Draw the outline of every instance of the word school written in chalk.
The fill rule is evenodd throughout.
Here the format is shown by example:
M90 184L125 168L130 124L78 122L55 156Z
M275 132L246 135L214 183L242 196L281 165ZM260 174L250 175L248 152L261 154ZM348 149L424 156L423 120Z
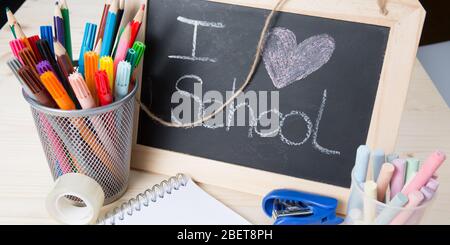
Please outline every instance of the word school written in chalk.
M233 102L227 106L225 111L226 115L224 119L223 113L219 113L206 122L202 123L203 127L211 129L226 127L227 132L234 124L235 118L235 113L238 112L237 126L247 126L242 122L246 122L245 115L245 109L247 108L249 112L249 129L248 136L252 137L254 132L262 137L272 137L279 136L282 142L291 146L302 146L312 138L311 143L314 149L324 154L331 155L340 155L340 151L329 149L320 145L317 140L319 132L319 128L323 113L325 109L327 96L327 90L324 90L321 103L315 123L315 125L307 114L301 111L292 111L286 115L279 111L279 96L278 91L271 91L271 109L267 110L267 93L262 91L258 94L266 100L260 100L259 104L255 91L249 91L242 93L238 97L236 107ZM218 110L224 105L224 100L220 92L216 91L209 91L203 96L201 88L203 84L202 78L194 74L187 74L179 78L175 85L175 91L171 99L171 103L179 103L172 111L171 118L173 123L183 124L187 124L202 118ZM179 22L193 26L192 47L190 56L182 55L169 55L168 58L173 59L186 60L194 62L217 62L216 58L197 56L197 40L199 27L208 28L226 28L225 24L218 22L212 22L190 19L180 16L177 19ZM286 124L286 121L295 117L300 118L305 123L306 129L306 134L298 139L294 139L284 134L283 128ZM186 80L194 80L194 94L188 92L179 88L179 84ZM334 39L332 45L332 49L329 53L327 58L318 65L313 70L319 69L323 64L327 62L334 49ZM231 93L227 92L226 101L235 93L236 79L234 79ZM196 105L193 109L196 120L191 120L192 106L192 99ZM257 126L264 127L260 131ZM256 105L260 105L259 111ZM255 112L260 112L257 116Z
M252 137L254 132L261 137L274 137L279 135L282 142L291 146L300 146L304 144L311 138L313 148L324 154L331 155L340 155L339 151L328 149L322 146L318 142L318 135L322 116L326 106L327 90L324 90L320 107L314 125L310 118L306 113L299 111L292 111L288 114L284 114L279 111L279 98L278 91L271 91L271 109L267 111L267 91L259 91L259 97L264 99L258 101L256 92L252 91L243 92L236 98L237 104L230 103L223 112L227 115L223 118L223 113L219 113L209 120L200 125L208 129L224 128L228 131L234 126L247 126L246 123L248 121L249 131L248 136ZM173 93L171 103L179 103L172 110L171 120L180 125L187 124L200 119L212 113L220 108L224 104L222 94L218 91L208 91L202 97L202 86L203 82L200 77L193 75L188 75L180 78L175 85L176 92ZM283 128L288 120L296 117L301 119L305 125L307 130L304 136L299 139L292 139L284 134ZM194 93L190 93L180 88L179 85L183 80L194 80ZM235 92L235 80L232 91L226 91L227 101ZM196 105L193 111L197 118L192 121L192 101ZM248 110L249 121L247 120L245 109ZM235 114L237 118L237 124L235 124ZM256 117L256 112L261 112ZM258 127L264 127L261 131Z

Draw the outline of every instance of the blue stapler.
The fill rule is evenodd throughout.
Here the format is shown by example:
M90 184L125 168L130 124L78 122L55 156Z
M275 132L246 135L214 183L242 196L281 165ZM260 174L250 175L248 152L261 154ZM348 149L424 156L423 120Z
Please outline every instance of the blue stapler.
M263 209L267 216L272 217L275 219L274 225L337 225L343 222L342 218L336 216L337 200L333 198L327 197L292 190L282 189L271 191L264 199L262 204Z

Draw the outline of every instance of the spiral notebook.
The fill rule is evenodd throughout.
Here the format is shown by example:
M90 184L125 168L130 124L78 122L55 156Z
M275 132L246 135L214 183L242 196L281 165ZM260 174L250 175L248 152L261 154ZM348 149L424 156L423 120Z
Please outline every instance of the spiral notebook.
M212 197L204 191L189 178L186 175L180 174L154 186L119 206L99 220L96 224L111 225L195 225L249 225L249 222L217 200Z

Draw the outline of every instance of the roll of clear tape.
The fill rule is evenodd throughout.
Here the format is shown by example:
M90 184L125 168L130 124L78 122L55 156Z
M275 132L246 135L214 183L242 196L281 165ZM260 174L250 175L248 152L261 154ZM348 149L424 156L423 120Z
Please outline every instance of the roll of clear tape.
M105 196L101 186L94 180L88 176L76 173L69 173L62 176L57 179L54 187L47 197L46 202L46 206L47 210L52 217L58 221L65 224L76 225L90 224L94 223L97 219L104 202ZM68 197L81 199L85 205L81 206L77 205L74 201L71 201Z

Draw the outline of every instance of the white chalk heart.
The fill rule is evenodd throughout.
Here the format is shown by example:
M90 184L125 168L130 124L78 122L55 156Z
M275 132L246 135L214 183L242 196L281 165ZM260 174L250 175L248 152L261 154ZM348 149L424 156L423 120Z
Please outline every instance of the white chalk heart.
M279 89L283 88L295 82L305 78L319 69L329 61L335 49L335 42L333 38L326 34L322 34L311 37L298 44L294 33L288 29L276 27L270 32L267 37L263 54L263 60L267 71L275 87Z

